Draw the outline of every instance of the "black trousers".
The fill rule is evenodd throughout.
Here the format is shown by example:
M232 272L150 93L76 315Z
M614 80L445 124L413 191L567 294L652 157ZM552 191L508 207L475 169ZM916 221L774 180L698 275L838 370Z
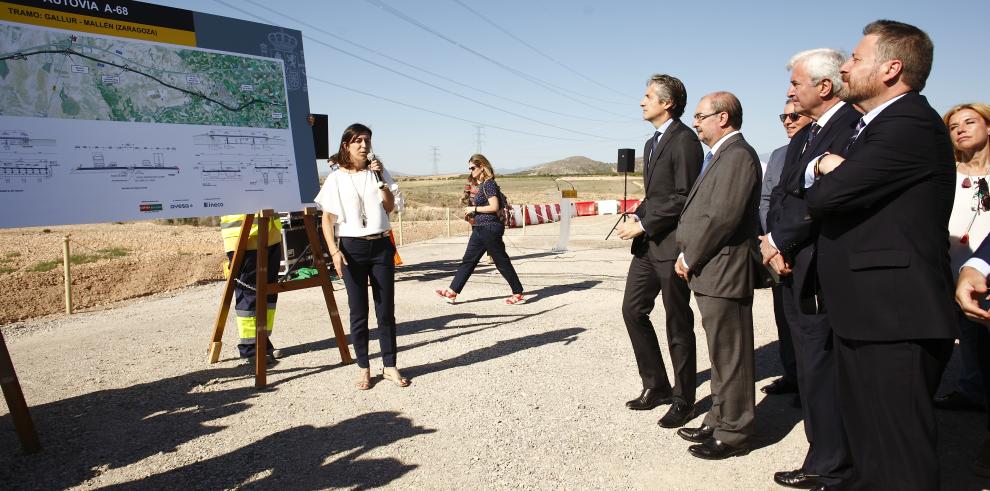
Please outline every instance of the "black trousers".
M852 340L835 336L837 361L837 394L853 464L853 475L846 488L853 489L935 490L939 488L939 465L936 451L937 429L932 400L954 344L953 339L936 339L877 342Z
M979 325L975 327L977 354L977 359L980 372L984 381L990 381L990 327ZM985 399L990 402L990 383L983 383ZM990 430L990 409L988 409L988 430Z
M523 294L523 288L516 272L506 252L503 240L504 226L500 224L474 226L461 262L450 285L451 290L459 294L472 274L483 255L488 252L494 261L497 269L509 285L513 294Z
M783 370L782 377L787 381L798 384L796 356L794 344L792 340L791 331L787 318L784 311L783 300L783 285L777 285L771 288L773 301L775 322L778 336L778 351Z
M851 458L846 439L836 391L836 358L833 340L833 333L826 314L805 314L800 311L795 290L787 280L782 286L782 306L789 325L796 355L797 380L800 390L804 428L809 445L802 468L806 472L821 475L823 484L831 486L847 481L851 475Z
M660 261L649 258L649 254L633 256L628 272L622 306L622 314L633 349L644 388L664 390L673 390L673 395L688 403L695 402L696 380L696 338L693 329L693 313L690 307L690 290L686 282L674 274L674 260ZM666 320L666 332L674 375L674 385L672 389L667 375L655 330L649 316L654 308L656 299L661 292Z
M343 278L347 292L350 315L351 342L355 351L358 367L369 368L368 351L369 339L368 316L368 285L370 281L378 326L380 350L385 367L395 367L397 351L396 328L394 312L394 257L395 249L388 237L372 240L342 237L340 248L347 262L343 272Z

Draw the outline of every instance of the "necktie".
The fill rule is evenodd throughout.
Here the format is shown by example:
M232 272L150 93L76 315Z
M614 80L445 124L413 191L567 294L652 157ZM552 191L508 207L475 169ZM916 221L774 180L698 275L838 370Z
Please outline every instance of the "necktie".
M702 166L700 175L704 175L713 156L713 155L710 151L706 153Z
M659 139L662 134L660 131L655 131L651 140L651 144L650 146L649 153L643 163L644 178L648 184L649 182L649 171L651 170L650 163Z
M822 127L815 122L812 125L806 141L801 153L802 156L808 148L809 148L816 137L821 128Z
M845 146L842 153L846 154L850 148L855 142L866 124L863 118L861 118L858 123L853 134Z

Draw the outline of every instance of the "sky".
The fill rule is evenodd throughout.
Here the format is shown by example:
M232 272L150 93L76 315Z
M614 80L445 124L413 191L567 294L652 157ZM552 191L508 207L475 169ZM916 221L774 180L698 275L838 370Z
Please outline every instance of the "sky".
M346 126L358 121L372 127L374 150L389 169L411 175L465 172L469 156L480 149L498 170L517 169L577 155L614 163L618 148L635 148L638 155L654 127L642 119L639 104L651 73L667 73L682 79L688 91L688 106L682 119L688 126L698 100L707 93L725 89L739 96L744 109L743 134L762 156L787 142L779 121L789 80L786 63L795 52L828 46L849 53L859 40L865 24L884 17L913 24L928 32L935 45L934 66L923 93L940 114L960 102L990 101L990 65L987 61L987 39L990 1L836 0L829 2L723 2L605 1L338 0L161 0L154 3L296 29L303 33L311 112L329 114L331 149L335 149Z

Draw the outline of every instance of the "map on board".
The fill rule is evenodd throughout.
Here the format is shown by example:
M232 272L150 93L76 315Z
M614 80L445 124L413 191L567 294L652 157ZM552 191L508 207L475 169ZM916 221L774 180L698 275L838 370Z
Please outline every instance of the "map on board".
M0 115L47 118L284 129L289 127L284 68L280 60L252 57L165 45L8 25L0 33Z

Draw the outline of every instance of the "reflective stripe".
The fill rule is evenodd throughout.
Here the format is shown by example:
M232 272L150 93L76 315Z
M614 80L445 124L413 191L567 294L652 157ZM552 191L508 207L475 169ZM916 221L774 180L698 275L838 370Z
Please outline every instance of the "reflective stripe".
M236 311L238 314L235 319L238 326L239 338L243 341L247 339L249 343L253 343L256 335L256 318L253 311L250 316L241 316L240 313L245 311ZM270 333L273 329L275 314L275 309L273 305L270 305L267 314L267 320L266 331Z
M220 225L222 229L241 227L243 223L243 220L238 220L236 221L229 222L223 223L223 221Z

